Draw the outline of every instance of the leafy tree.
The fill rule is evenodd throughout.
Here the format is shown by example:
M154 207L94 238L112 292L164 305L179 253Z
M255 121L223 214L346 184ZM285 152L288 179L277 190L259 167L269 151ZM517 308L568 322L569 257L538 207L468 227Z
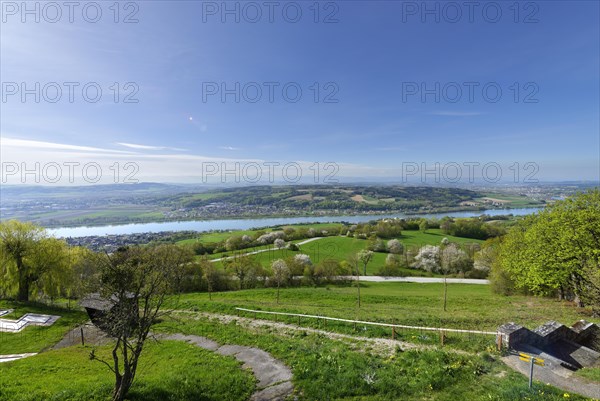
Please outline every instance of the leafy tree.
M396 254L389 253L386 258L385 265L376 272L377 275L382 276L402 276L400 268L402 260L400 256Z
M349 273L336 259L327 258L318 263L315 270L315 275L319 277L324 277L326 280L331 281L337 276L343 275Z
M392 239L387 242L387 248L390 253L395 254L400 254L402 253L404 248L403 247L402 243L398 240L396 239Z
M472 268L472 262L468 255L455 243L449 243L449 244L440 248L440 264L441 270L444 274L453 273L464 273Z
M446 245L442 245L440 248L439 257L441 270L444 275L444 287L443 306L443 310L447 311L447 292L448 288L447 283L447 277L448 273L464 272L472 267L472 263L467 254L454 243L449 243Z
M206 281L207 285L207 289L209 296L209 300L212 300L212 293L219 276L219 272L214 263L207 259L203 259L200 261L200 265L202 272L202 278Z
M226 240L225 246L227 251L233 251L244 248L244 244L243 237L239 235L235 235L230 237Z
M431 245L426 245L421 247L415 257L415 262L412 266L429 272L438 272L440 269L440 247Z
M274 241L274 243L275 247L280 250L284 249L286 245L285 241L282 239L279 238Z
M367 274L367 266L373 258L373 252L369 250L362 250L357 253L358 260L359 259L363 265L363 272L366 277Z
M225 269L229 270L239 279L239 283L240 289L247 288L248 282L253 276L256 271L260 266L256 259L250 255L237 255L233 257L228 259L224 259L223 262Z
M60 291L60 286L69 280L70 261L68 248L65 242L48 236L42 228L29 223L12 220L0 224L0 274L1 279L0 284L6 294L15 294L18 301L28 301L32 293L41 293L51 296L57 295Z
M177 292L184 266L192 261L192 254L186 249L171 244L152 247L142 247L122 248L111 255L105 254L96 254L95 260L99 273L98 279L89 283L104 299L111 300L113 307L102 317L102 326L117 340L112 350L112 363L99 359L93 350L90 355L90 359L102 362L112 371L115 377L115 384L112 397L112 401L121 401L125 399L136 377L139 358L143 351L148 334L153 323L166 313L161 309L165 298L168 294Z
M517 286L539 294L548 294L556 291L562 296L572 296L580 306L590 304L598 314L600 310L600 190L596 188L587 192L578 194L563 201L559 201L536 214L523 219L509 231L502 242L499 252L501 266L514 280Z
M480 250L474 254L474 269L481 272L485 275L489 274L492 269L493 264L494 264L498 257L498 252L499 248L500 240L499 238L492 238L485 241L482 246Z
M271 264L273 278L277 285L277 304L279 304L280 294L280 285L288 280L290 275L290 271L285 261L281 259L276 259L278 260L273 261L272 266Z
M381 239L374 235L370 237L369 241L368 246L367 245L368 250L375 252L385 252L386 249L385 242Z

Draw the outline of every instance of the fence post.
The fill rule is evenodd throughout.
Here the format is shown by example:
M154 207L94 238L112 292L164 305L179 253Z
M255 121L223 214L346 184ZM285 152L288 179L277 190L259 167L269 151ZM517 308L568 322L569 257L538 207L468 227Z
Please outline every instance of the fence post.
M441 346L444 346L445 339L445 335L444 331L440 331L440 336Z
M502 350L503 342L503 340L501 332L498 336L497 334L497 349L500 353Z
M84 335L83 326L80 327L81 340L82 346L85 346Z
M396 337L395 328L396 327L392 326L392 340L395 340Z

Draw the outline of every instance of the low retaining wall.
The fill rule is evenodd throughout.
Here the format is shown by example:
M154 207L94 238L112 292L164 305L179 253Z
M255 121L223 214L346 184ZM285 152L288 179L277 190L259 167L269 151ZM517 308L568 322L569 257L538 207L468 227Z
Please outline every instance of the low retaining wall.
M510 349L514 348L518 344L528 344L539 348L543 348L561 340L571 341L587 347L593 350L600 352L600 328L595 324L580 320L571 327L552 321L540 326L532 331L522 326L511 322L499 327L497 333L497 341L502 341L503 346Z

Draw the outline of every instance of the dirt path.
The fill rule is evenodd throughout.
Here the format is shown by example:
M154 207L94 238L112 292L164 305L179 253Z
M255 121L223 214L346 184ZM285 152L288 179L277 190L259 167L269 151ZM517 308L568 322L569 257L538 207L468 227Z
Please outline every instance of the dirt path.
M243 327L253 329L261 329L263 328L276 329L278 334L283 335L289 335L293 332L300 331L322 335L333 340L341 340L350 341L352 348L358 351L365 351L364 343L368 343L371 347L371 350L385 356L394 355L398 346L404 351L414 349L422 350L429 349L437 349L437 346L417 344L396 340L390 339L343 334L324 330L267 320L240 317L233 315L191 311L185 310L177 310L172 312L190 314L211 319L215 319L222 323L227 324L234 321ZM444 352L449 352L461 354L469 354L468 352L449 348L444 348Z
M204 337L194 335L172 334L170 335L160 335L160 339L184 341L207 350L213 351L226 356L233 356L238 360L243 362L243 368L250 368L258 381L257 390L251 397L250 401L275 401L284 400L293 393L292 373L289 367L279 360L276 359L267 352L257 348L235 345L225 345L221 346L214 341Z
M334 340L349 340L355 343L353 348L357 351L365 351L364 343L371 345L370 351L374 351L386 356L394 354L398 345L402 350L421 349L440 349L436 346L421 345L390 339L365 337L331 332L324 330L265 320L240 317L231 315L179 310L175 312L193 314L198 316L217 320L226 324L234 321L244 327L258 329L264 328L275 329L282 335L288 334L292 331L303 331L322 335ZM600 399L600 389L598 385L573 376L573 372L563 369L557 373L547 368L536 366L534 372L534 379L571 393L579 394L594 399ZM509 367L527 376L529 375L529 365L519 360L518 356L511 355L500 359ZM466 351L444 348L443 351L467 355L473 355Z

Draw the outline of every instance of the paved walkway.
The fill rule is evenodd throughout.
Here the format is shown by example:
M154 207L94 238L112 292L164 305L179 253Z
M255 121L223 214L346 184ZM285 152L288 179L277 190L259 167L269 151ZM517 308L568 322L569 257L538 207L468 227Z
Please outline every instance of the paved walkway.
M221 346L214 341L204 337L193 335L174 334L170 335L160 335L161 339L184 341L207 350L214 351L222 355L233 356L238 360L244 363L243 368L250 368L258 381L257 390L251 397L250 401L277 401L284 400L293 393L292 374L290 368L280 361L273 357L267 352L257 348L235 345L225 345Z
M0 318L0 331L10 332L14 333L19 332L28 326L32 325L45 326L51 326L54 322L60 318L60 316L48 315L43 314L27 313L17 320L10 319ZM3 311L0 311L0 316L5 315L12 312L12 310L7 310Z
M583 379L573 376L573 372L559 366L541 366L535 365L533 377L534 381L539 381L558 388L570 393L573 393L594 399L600 399L600 385L588 382ZM519 359L518 355L510 355L500 359L510 367L528 377L529 378L530 364Z
M21 359L32 356L37 355L37 353L26 353L22 354L18 354L0 355L0 363L13 361L16 360Z
M445 278L423 277L397 277L375 276L360 276L360 281L367 282L402 282L425 283L443 283ZM490 283L489 280L479 279L447 278L447 283L452 284L477 284L486 285ZM355 280L357 276L342 276L341 279L350 280Z

